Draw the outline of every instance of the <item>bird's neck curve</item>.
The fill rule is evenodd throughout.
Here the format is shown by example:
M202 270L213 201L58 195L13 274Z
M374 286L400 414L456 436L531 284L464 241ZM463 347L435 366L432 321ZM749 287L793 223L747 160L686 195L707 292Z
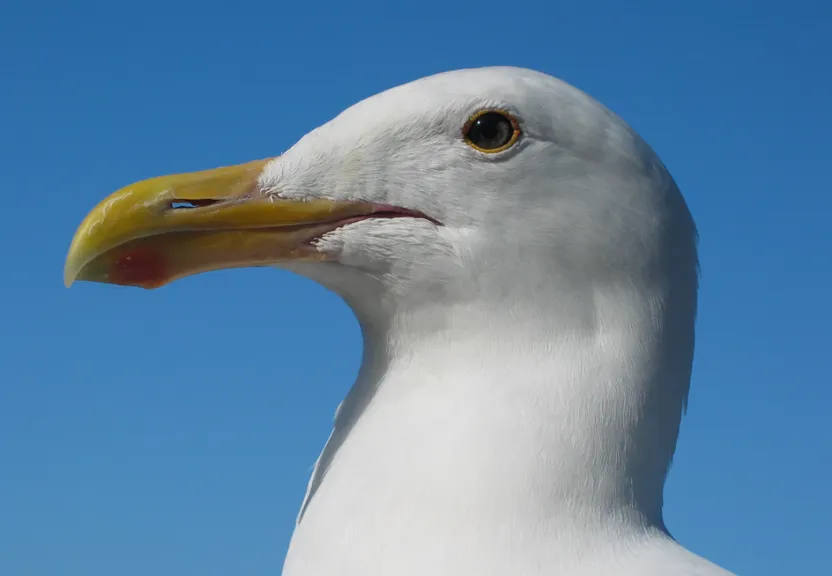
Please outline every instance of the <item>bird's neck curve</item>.
M605 532L663 532L662 488L674 449L687 390L692 352L692 322L669 323L661 293L652 299L636 288L611 294L594 293L592 311L586 314L567 307L547 311L544 305L505 306L471 305L425 307L396 314L380 323L360 318L365 339L365 354L358 380L339 410L333 434L317 465L292 546L307 546L304 529L331 548L344 540L340 530L384 540L395 550L404 541L477 540L476 548L518 534L545 540L541 546L557 549L557 541L574 548L585 533L587 543Z
M449 317L446 310L399 317L385 333L375 334L367 327L363 367L353 393L367 405L359 414L348 414L345 403L343 415L367 430L366 443L386 437L373 451L387 447L396 452L407 446L402 472L409 475L415 465L441 478L435 490L465 490L477 484L492 508L502 502L505 514L515 514L523 502L539 514L549 514L554 521L569 521L567 510L588 515L625 514L651 524L662 525L662 489L676 443L689 370L676 372L661 358L667 343L660 340L653 311L643 310L634 315L632 307L617 318L597 309L592 319L566 330L552 317L535 308L525 316L519 310L458 309ZM395 429L397 443L389 441Z

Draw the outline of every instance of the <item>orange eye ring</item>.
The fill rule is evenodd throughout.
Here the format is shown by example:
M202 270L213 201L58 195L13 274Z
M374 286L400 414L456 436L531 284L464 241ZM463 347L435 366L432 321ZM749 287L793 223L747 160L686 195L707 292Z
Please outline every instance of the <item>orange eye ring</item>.
M466 143L477 151L489 154L495 154L507 150L517 142L521 134L519 124L514 116L502 110L496 109L485 109L479 111L469 118L462 130L463 137Z

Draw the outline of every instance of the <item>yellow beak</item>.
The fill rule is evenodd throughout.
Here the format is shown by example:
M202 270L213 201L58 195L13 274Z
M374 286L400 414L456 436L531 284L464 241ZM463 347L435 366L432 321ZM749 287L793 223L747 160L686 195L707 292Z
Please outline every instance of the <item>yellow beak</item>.
M257 179L268 159L240 165L199 172L153 178L126 187L114 193L93 209L80 225L73 239L65 264L64 279L67 287L77 280L155 288L186 276L217 269L270 265L289 260L324 260L325 256L309 245L309 241L330 230L346 219L372 213L373 205L357 202L335 202L327 200L299 201L287 200L263 194Z

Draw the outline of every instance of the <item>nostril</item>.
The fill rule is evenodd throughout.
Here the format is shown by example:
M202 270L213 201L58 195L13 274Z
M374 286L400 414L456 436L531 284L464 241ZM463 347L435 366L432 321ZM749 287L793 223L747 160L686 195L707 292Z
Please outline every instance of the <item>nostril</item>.
M219 200L207 199L179 199L169 202L169 208L176 210L187 209L194 209L209 206L219 202Z

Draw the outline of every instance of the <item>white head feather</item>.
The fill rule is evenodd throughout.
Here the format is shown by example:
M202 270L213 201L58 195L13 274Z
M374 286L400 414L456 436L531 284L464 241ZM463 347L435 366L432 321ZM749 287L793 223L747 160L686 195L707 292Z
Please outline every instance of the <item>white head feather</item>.
M335 257L337 263L295 263L285 266L314 279L342 295L358 316L366 340L360 376L337 414L333 433L317 464L286 563L286 575L338 574L385 575L718 574L723 572L676 545L665 531L662 515L662 493L688 391L693 352L697 283L696 229L680 192L657 156L621 119L584 93L545 74L514 68L486 68L441 74L395 88L361 102L303 138L262 172L262 187L286 198L359 199L423 212L441 224L418 218L370 219L343 226L319 239L318 249ZM473 113L496 108L516 116L523 134L514 147L494 155L478 151L464 141L461 130Z

